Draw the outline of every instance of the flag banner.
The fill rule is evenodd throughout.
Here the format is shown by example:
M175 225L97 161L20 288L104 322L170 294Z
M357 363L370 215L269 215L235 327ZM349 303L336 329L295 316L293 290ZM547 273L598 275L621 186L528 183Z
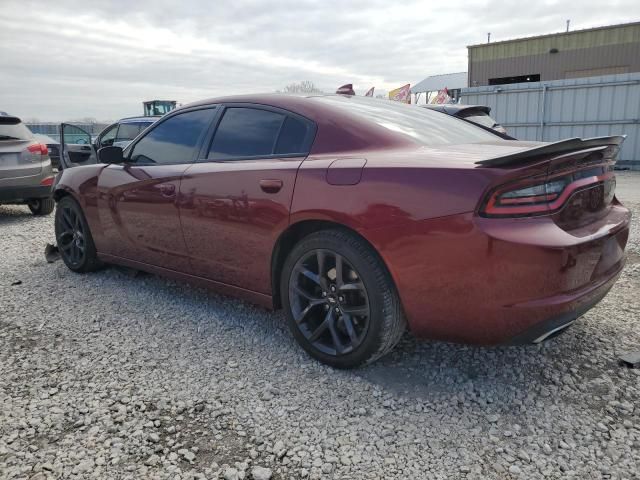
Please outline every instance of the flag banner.
M345 84L337 89L336 94L353 95L355 95L355 91L353 89L353 85L351 84Z
M389 99L396 101L407 103L411 103L411 99L410 84L408 84L396 89L389 92Z
M374 88L376 87L372 87L366 92L365 96L368 97L373 97L374 93Z
M445 104L450 103L451 99L451 98L448 94L448 90L446 87L443 89L438 91L438 93L433 99L432 104Z

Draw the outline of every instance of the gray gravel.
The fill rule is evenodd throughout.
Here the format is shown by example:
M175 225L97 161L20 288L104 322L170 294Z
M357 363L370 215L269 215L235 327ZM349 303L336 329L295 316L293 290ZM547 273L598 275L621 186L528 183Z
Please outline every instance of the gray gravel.
M70 272L61 262L46 264L43 254L45 243L53 241L52 217L33 218L25 207L0 207L0 478L7 479L82 478L153 479L416 479L597 478L628 479L640 477L640 371L618 366L617 355L640 348L640 232L635 221L629 248L630 258L622 278L606 299L568 332L541 347L481 348L417 341L407 336L394 353L369 368L349 372L335 371L310 360L294 342L285 327L283 316L182 284L149 275L134 277L114 267L84 277ZM637 219L640 215L640 203L631 203ZM640 189L640 177L631 177Z

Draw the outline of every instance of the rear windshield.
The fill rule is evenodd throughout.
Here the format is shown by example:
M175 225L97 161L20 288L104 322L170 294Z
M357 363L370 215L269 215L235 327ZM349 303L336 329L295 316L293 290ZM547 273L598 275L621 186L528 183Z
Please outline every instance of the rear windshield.
M23 140L30 140L34 138L32 133L17 117L6 117L0 116L0 141Z
M472 122L480 124L489 128L493 128L497 123L494 119L485 113L477 111L470 112L466 112L460 116L465 119Z
M488 141L495 142L496 136L471 124L438 112L415 106L403 104L389 100L375 99L360 97L348 97L337 95L331 96L313 97L318 100L346 110L353 114L374 122L383 127L408 137L412 140L421 144L431 146L450 144L474 143Z

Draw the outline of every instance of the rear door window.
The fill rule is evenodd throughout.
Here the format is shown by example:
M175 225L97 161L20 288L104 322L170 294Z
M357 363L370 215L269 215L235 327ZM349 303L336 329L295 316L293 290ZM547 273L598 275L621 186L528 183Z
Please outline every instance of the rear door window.
M207 156L207 160L220 160L267 157L281 155L304 155L308 153L312 137L312 127L310 123L294 116L284 113L256 108L244 107L229 107L225 111L216 131Z
M208 154L208 159L224 159L267 156L272 155L278 135L285 119L283 114L265 110L249 108L227 108L216 132Z
M130 162L143 165L154 165L188 163L192 162L194 157L196 148L210 125L215 113L214 107L177 114L159 123L134 145L129 158Z

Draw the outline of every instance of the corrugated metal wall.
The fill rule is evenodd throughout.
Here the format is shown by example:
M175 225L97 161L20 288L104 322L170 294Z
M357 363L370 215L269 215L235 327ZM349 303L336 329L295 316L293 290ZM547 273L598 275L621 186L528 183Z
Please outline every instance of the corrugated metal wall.
M573 137L591 137L622 134L628 135L618 158L622 161L640 161L640 73L625 74L495 86L472 87L461 90L461 103L486 105L492 108L491 115L508 129L510 135L523 140L553 141Z

